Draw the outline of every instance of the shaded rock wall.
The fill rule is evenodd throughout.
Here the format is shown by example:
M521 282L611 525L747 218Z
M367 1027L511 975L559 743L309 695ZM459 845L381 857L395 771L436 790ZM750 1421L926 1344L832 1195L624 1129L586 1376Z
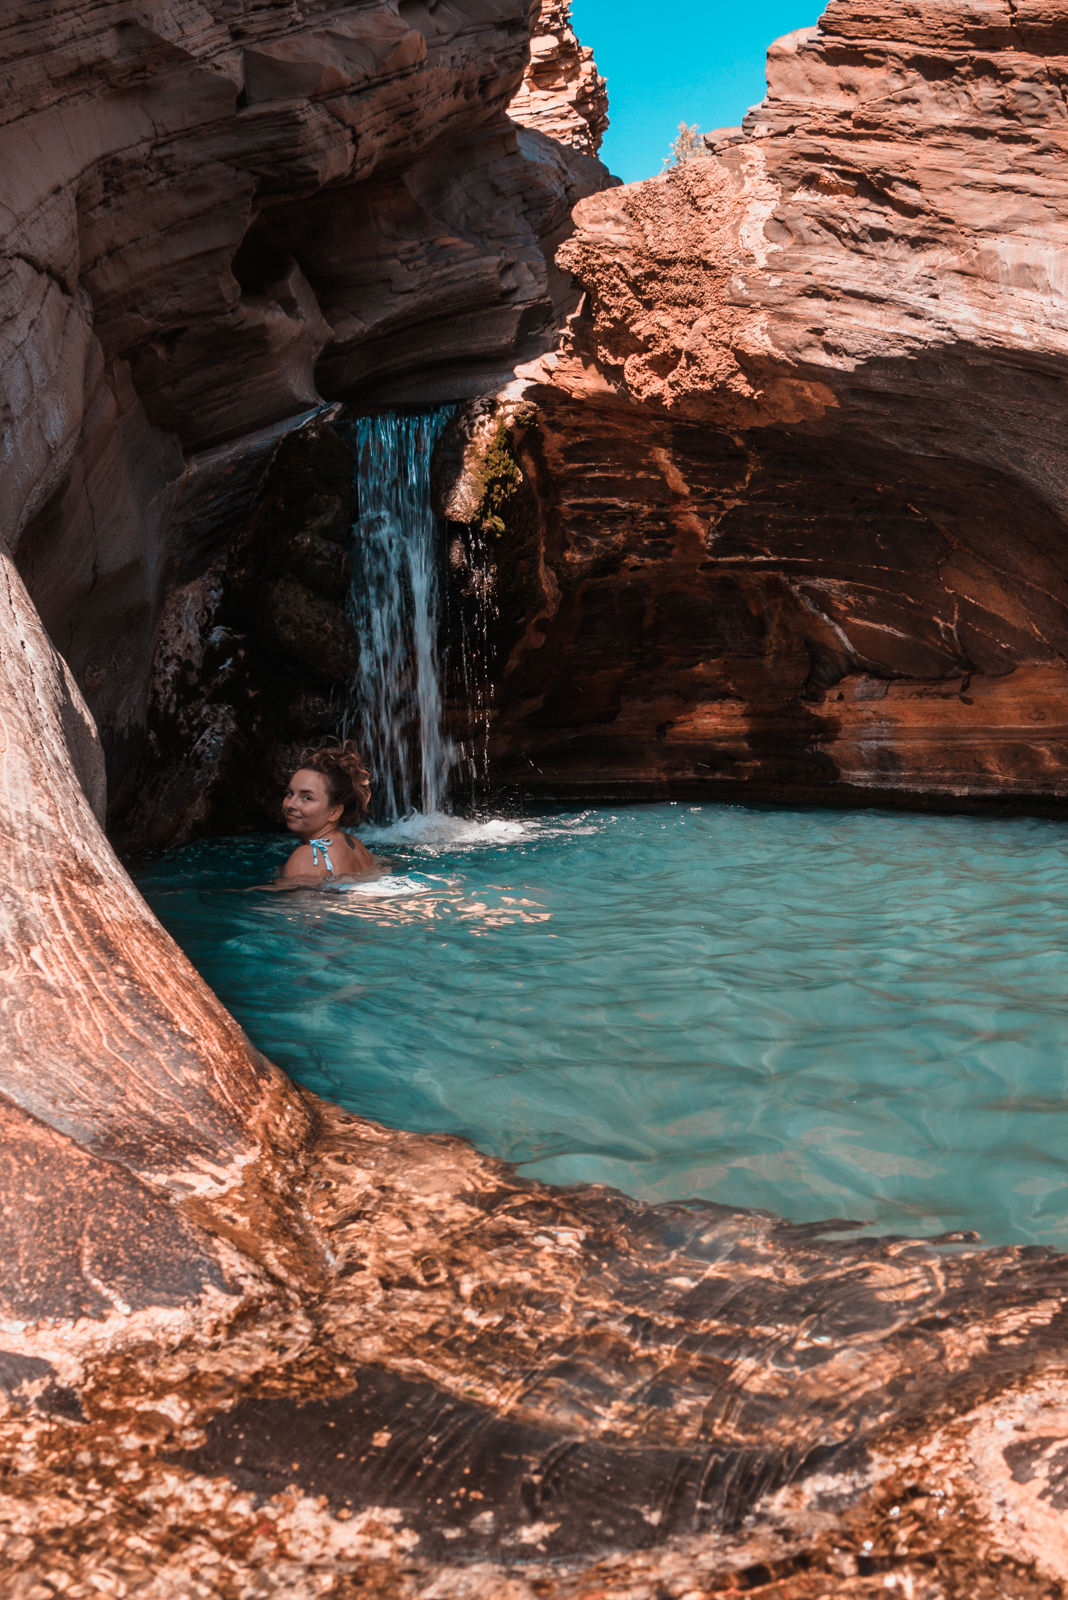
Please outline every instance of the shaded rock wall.
M359 641L349 615L350 568L349 549L354 512L353 455L341 431L322 415L288 432L272 456L251 512L209 568L167 592L157 633L143 753L136 782L118 818L112 811L112 834L124 854L138 854L182 843L200 831L237 832L254 825L267 829L279 826L279 798L305 747L342 726L350 680L358 664Z
M121 805L140 756L156 626L165 592L202 574L245 514L280 434L326 397L380 398L479 393L553 341L571 286L547 264L575 200L607 180L595 158L511 122L506 113L529 59L532 0L488 0L456 6L308 1L287 10L262 0L236 9L226 0L149 8L98 1L77 8L59 28L10 6L0 20L0 54L12 63L0 126L7 217L0 294L0 393L5 439L0 465L0 526L50 634L82 685L108 752L113 799Z
M496 746L499 776L556 791L708 794L945 802L1059 803L1068 791L1068 483L1063 464L1068 307L1062 269L1065 248L1068 49L1062 6L1032 4L916 5L897 0L833 0L819 26L781 40L768 54L768 98L707 154L663 176L581 202L577 233L560 254L586 293L559 354L526 373L538 419L514 433L540 527L532 541L528 506L507 560L535 583L502 639Z

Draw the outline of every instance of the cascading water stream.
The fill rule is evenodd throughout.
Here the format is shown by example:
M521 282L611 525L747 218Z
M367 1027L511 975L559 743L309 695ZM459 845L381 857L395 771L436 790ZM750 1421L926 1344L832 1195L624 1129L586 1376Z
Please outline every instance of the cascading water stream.
M432 508L430 474L434 448L452 412L451 406L425 412L368 416L354 419L357 467L358 516L353 531L351 610L360 641L360 666L352 686L352 707L344 731L358 736L373 776L377 810L382 820L391 821L418 810L427 815L443 811L454 753L445 729L439 646L440 607L438 525Z

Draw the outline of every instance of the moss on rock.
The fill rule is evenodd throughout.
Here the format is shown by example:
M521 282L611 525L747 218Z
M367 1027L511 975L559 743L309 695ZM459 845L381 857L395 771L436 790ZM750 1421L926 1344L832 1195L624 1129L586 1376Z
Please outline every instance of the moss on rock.
M478 506L477 521L484 532L498 536L506 533L508 509L523 484L523 472L515 453L507 419L503 415L498 421L476 474L481 481L481 493Z

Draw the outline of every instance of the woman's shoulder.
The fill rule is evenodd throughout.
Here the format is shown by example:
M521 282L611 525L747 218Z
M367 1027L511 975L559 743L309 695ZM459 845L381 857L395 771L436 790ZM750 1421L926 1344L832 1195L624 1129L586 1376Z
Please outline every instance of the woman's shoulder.
M282 870L284 875L303 875L313 872L315 863L311 843L302 843L295 848L287 858Z
M345 831L342 836L346 845L350 851L361 864L369 862L373 859L367 848L359 838Z

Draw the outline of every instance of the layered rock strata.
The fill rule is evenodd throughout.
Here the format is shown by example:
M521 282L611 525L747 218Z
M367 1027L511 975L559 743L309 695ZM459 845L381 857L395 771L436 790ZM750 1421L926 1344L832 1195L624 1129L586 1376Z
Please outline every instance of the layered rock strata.
M586 295L560 354L527 375L538 418L514 432L527 486L514 535L501 541L506 599L521 620L501 634L498 774L552 790L1017 804L1059 803L1068 793L1068 483L1062 462L1068 311L1062 267L1065 251L1068 37L1062 6L1001 0L918 6L902 0L833 0L819 25L782 40L768 54L768 95L739 131L710 137L710 152L657 178L582 201L562 257Z
M555 141L590 156L596 156L609 121L606 84L597 71L592 49L580 43L571 24L570 0L542 0L531 40L531 57L524 78L509 107L510 117L524 127L540 132Z
M90 802L103 803L103 761L84 701L68 669L49 643L9 557L0 561L3 691L0 701L0 770L6 862L0 914L4 968L0 1025L2 1154L0 1172L0 1342L37 1322L52 1326L49 1336L72 1350L110 1324L113 1334L139 1322L179 1329L253 1293L265 1265L285 1256L292 1227L286 1208L269 1201L273 1167L305 1142L308 1118L294 1088L258 1054L149 912L106 841ZM239 1211L248 1192L257 1194L267 1228L261 1242L238 1254L204 1220L217 1204Z

